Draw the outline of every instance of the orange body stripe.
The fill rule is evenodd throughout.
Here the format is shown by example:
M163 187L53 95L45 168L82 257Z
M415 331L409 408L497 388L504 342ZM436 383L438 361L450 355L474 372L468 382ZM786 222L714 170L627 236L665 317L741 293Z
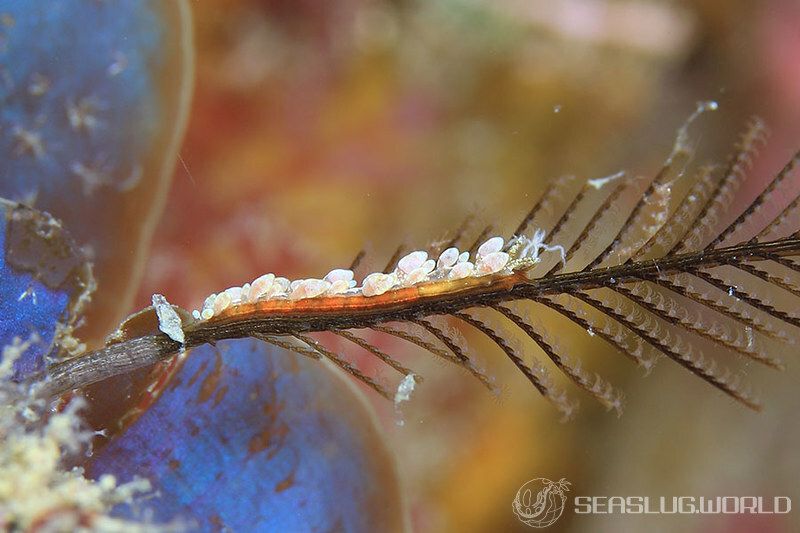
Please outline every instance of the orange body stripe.
M299 300L275 299L243 304L232 306L207 321L208 323L233 321L249 316L295 316L312 315L317 316L327 314L335 315L340 313L357 314L371 312L381 309L390 310L418 304L426 300L438 300L449 295L462 294L466 292L475 293L488 293L498 291L504 291L517 284L529 281L521 272L509 275L500 275L430 282L411 287L392 290L381 295L368 297L359 295L307 298Z

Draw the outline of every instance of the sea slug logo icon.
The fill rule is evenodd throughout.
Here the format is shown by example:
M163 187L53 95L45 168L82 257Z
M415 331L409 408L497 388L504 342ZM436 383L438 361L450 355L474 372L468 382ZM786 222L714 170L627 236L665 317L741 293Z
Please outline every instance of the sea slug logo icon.
M532 527L539 528L548 527L557 521L562 515L567 498L565 492L569 491L569 483L563 478L556 482L543 478L535 478L522 485L516 495L512 505L513 511L522 522Z

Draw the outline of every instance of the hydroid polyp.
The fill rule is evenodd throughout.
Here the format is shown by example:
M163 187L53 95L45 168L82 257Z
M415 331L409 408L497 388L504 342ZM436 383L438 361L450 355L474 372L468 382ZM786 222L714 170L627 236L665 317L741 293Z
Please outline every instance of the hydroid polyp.
M366 329L401 338L463 368L489 388L495 386L484 370L477 367L457 335L430 319L441 315L483 334L518 368L538 391L568 416L576 405L553 387L544 364L512 343L509 327L517 328L531 339L559 372L610 409L621 410L621 395L603 380L582 370L531 316L545 308L582 327L595 342L604 342L648 370L656 356L662 354L744 405L757 410L760 405L741 384L738 375L721 368L716 357L741 356L777 369L783 366L776 354L787 344L795 344L800 324L797 301L800 296L800 195L795 171L799 152L740 213L730 213L731 199L745 178L755 151L763 141L766 129L759 119L750 122L726 165L702 165L692 170L687 128L703 111L716 108L705 102L679 130L674 148L660 171L651 178L632 177L622 173L577 185L574 178L553 182L509 237L492 236L488 227L475 239L465 239L467 224L461 226L446 244L408 253L400 246L383 271L370 274L357 284L352 271L362 255L347 269L334 269L323 278L292 281L270 274L210 296L201 309L190 313L163 302L129 317L99 350L50 366L44 391L54 395L169 358L186 349L224 339L255 337L312 358L326 358L388 399L395 395L312 336L318 332L332 332L360 347L407 378L414 372L356 333ZM769 207L787 196L791 199L773 217ZM165 316L177 331L163 333ZM702 354L701 347L713 347L715 358Z

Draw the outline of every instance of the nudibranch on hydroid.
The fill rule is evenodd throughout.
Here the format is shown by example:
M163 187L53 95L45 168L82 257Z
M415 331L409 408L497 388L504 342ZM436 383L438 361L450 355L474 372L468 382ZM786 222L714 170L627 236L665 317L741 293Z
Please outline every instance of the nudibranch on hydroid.
M517 272L527 270L539 262L541 251L556 251L561 254L562 263L566 261L563 246L544 244L545 230L537 230L531 239L524 236L515 236L507 245L503 237L495 236L480 244L474 256L453 246L447 248L438 255L438 259L429 258L428 251L420 250L409 253L400 259L393 271L370 273L358 286L351 269L336 268L321 279L304 279L291 281L271 273L263 275L240 287L232 287L206 298L202 310L194 310L191 315L197 320L243 316L249 313L294 312L303 309L327 309L340 308L355 311L389 301L398 301L446 293L489 285ZM298 300L316 300L298 305Z
M550 185L508 239L485 230L469 246L463 225L447 243L403 254L398 251L384 270L366 275L358 284L353 267L333 269L321 278L292 280L269 273L207 297L201 309L188 313L155 294L152 306L127 319L102 349L50 367L46 393L58 393L163 360L192 347L232 338L253 337L315 359L327 359L390 400L406 401L420 377L354 331L369 330L397 337L465 369L491 390L493 382L475 362L457 330L435 317L451 318L475 330L493 342L545 398L569 417L575 406L553 383L544 362L525 353L504 329L509 322L542 350L549 365L610 409L621 410L621 393L566 355L535 317L543 311L578 325L591 338L600 339L648 371L662 354L744 405L758 410L760 404L739 384L739 376L720 369L716 361L703 354L701 347L713 346L715 353L739 355L774 368L783 367L776 353L800 340L800 279L800 234L796 215L800 212L800 182L794 177L800 154L796 154L743 211L731 213L731 197L744 180L753 152L763 140L764 124L754 119L726 165L687 170L692 157L686 129L703 112L717 107L703 102L679 130L675 146L660 171L652 177L631 177L624 173L582 181L569 176ZM395 394L327 347L312 334L329 331L368 351L403 376Z

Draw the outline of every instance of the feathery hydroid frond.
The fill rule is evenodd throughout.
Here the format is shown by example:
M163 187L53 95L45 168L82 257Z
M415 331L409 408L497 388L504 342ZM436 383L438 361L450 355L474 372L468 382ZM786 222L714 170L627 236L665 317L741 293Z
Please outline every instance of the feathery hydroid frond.
M777 355L784 345L797 345L800 328L800 262L800 193L795 175L799 152L739 214L728 211L767 129L759 119L752 120L726 165L704 164L694 169L688 125L714 104L704 103L679 130L673 150L654 177L632 177L623 172L605 178L583 181L571 175L554 181L507 239L493 235L489 225L466 251L459 250L471 218L438 245L407 253L399 246L384 270L369 275L358 285L352 271L364 256L360 252L349 269L335 269L323 278L291 281L269 274L208 297L202 309L190 314L178 308L185 340L183 345L159 332L156 314L148 308L126 320L103 349L49 367L44 391L55 394L167 358L186 348L227 338L254 336L310 357L324 357L383 396L392 397L384 387L309 335L315 332L332 332L364 349L403 375L413 371L352 331L360 328L400 338L466 370L488 388L494 389L493 380L476 364L459 332L444 317L482 333L528 378L533 387L568 416L576 406L553 388L543 364L523 358L510 331L498 327L478 309L517 326L543 351L546 361L608 408L621 409L621 395L564 354L536 321L515 311L514 302L531 301L554 312L558 319L578 326L648 370L661 354L749 408L758 409L760 404L741 386L738 374L720 368L700 351L701 346L732 355L726 364L736 364L738 355L774 368L783 366ZM778 196L792 198L774 217L766 221L767 206Z

